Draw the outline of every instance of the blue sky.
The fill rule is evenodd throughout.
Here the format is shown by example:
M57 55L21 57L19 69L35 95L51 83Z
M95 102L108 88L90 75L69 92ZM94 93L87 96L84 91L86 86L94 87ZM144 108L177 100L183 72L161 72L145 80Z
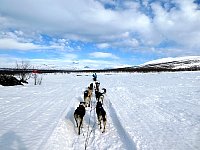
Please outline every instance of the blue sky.
M53 0L22 0L18 1L8 0L0 0L0 67L15 67L16 61L27 61L36 68L40 66L48 65L49 67L60 68L83 68L87 66L91 68L108 68L139 65L152 60L169 57L193 56L200 55L200 0L194 0L126 0L61 0L57 1Z

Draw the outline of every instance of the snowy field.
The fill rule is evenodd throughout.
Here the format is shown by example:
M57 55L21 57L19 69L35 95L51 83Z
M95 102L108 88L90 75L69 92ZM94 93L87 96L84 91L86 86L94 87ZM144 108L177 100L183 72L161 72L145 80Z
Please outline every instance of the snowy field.
M105 133L102 134L97 124L97 120L94 107L96 102L94 97L92 97L92 108L87 108L80 137L77 134L77 129L73 118L73 114L80 101L83 101L83 92L88 85L92 82L92 78L91 74L81 74L81 77L74 74L43 75L42 85L33 85L32 79L29 84L24 86L6 87L0 86L0 150L84 150L85 148L89 150L184 150L200 150L200 72L181 72L177 73L155 73L141 74L135 73L103 74L98 74L98 79L101 84L99 88L107 88L107 93L105 96L104 108L107 113L107 124Z

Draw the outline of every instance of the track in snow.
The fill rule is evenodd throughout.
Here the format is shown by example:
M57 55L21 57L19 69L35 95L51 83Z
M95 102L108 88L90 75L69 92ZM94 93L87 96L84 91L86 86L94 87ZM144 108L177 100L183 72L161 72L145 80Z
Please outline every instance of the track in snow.
M105 105L104 107L106 111L107 115L107 119L106 132L104 133L100 133L102 132L99 128L97 122L95 106L96 106L96 101L94 97L92 97L92 108L86 108L86 114L84 118L83 127L81 130L81 135L77 135L77 128L74 121L73 115L75 108L75 103L78 104L78 103L81 99L82 98L78 97L73 100L75 102L71 102L67 110L66 111L66 115L64 115L55 129L53 134L52 135L44 148L53 149L57 148L58 149L62 147L62 149L85 149L85 146L88 150L90 149L94 149L98 150L105 149L126 149L131 147L133 149L135 146L133 142L128 135L123 129L120 122L116 117L117 117L114 110L110 104L110 102L105 102L106 107ZM108 144L112 142L112 145ZM49 148L48 145L52 145ZM105 101L107 100L105 96Z
M116 129L117 129L118 134L120 137L120 138L124 145L127 150L136 150L136 146L134 142L128 133L127 133L119 119L116 113L116 111L112 105L112 104L108 98L107 104L108 102L109 106L108 104L109 110L109 112Z
M104 106L103 106L106 111L107 115L107 119L106 132L104 133L100 133L103 131L99 129L99 126L97 122L96 111L95 106L96 108L96 104L95 95L93 91L93 94L90 108L86 108L86 114L84 118L83 124L83 128L81 130L81 135L77 135L77 127L75 126L75 122L73 116L74 111L76 108L77 104L81 101L83 101L82 96L84 94L80 93L82 94L73 99L68 106L68 108L64 114L66 114L61 119L54 131L52 135L44 148L51 149L60 149L62 146L62 149L88 149L94 149L98 150L103 149L132 149L132 150L136 149L135 143L132 141L128 133L124 130L122 125L115 112L115 110L112 106L111 102L105 97L104 102Z

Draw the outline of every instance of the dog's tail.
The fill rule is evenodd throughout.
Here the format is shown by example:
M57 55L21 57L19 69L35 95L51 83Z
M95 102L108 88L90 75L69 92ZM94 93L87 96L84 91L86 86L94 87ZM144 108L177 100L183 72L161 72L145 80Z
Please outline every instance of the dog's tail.
M104 88L102 88L103 92L102 94L106 94L106 89Z

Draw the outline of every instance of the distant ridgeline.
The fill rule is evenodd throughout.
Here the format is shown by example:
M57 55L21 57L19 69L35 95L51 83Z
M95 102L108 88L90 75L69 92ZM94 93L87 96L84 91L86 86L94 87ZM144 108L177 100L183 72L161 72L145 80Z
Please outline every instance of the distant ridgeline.
M69 73L94 72L100 73L101 72L137 72L141 73L156 72L168 72L185 71L200 71L200 66L182 67L174 67L174 63L173 65L171 62L169 63L155 64L151 64L142 66L128 67L119 68L103 69L96 69L98 70L93 69L75 70L67 70L61 69L63 70L55 69L38 69L37 72L33 72L36 71L32 69L26 70L15 69L9 68L4 68L0 69L0 74L4 74L15 75L23 72L28 73Z

